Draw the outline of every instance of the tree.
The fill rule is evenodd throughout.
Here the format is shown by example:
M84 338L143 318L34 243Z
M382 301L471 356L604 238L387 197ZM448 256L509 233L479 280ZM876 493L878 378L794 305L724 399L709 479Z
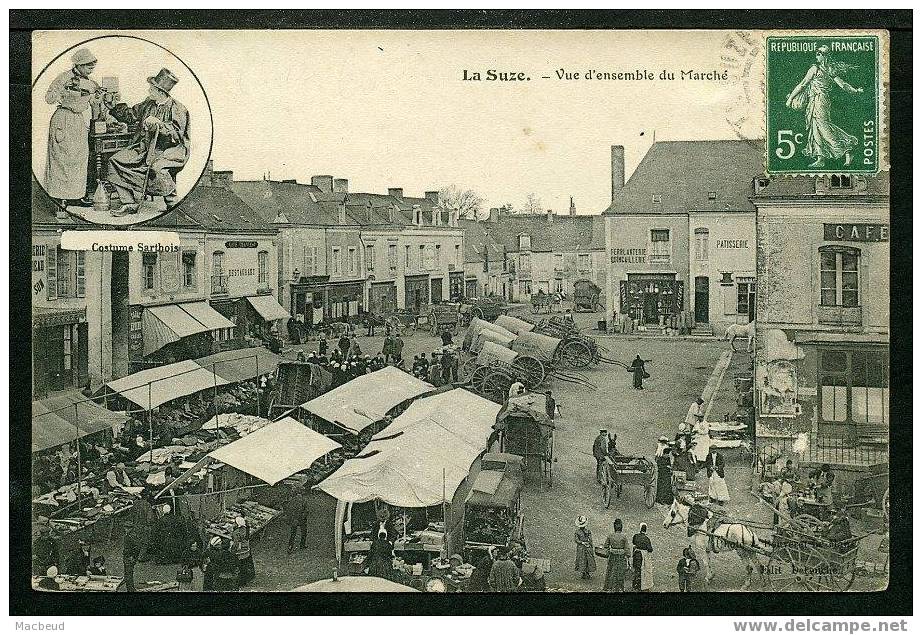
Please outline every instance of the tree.
M439 189L439 202L438 207L444 211L457 210L459 219L477 220L481 217L484 198L472 190L468 189L462 189L453 184Z
M522 214L539 214L544 212L541 200L534 192L527 194L524 205L516 212Z

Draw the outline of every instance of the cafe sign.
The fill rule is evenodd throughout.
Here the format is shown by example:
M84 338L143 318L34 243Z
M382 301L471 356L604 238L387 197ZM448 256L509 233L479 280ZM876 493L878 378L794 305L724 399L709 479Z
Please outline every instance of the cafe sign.
M850 223L832 224L828 223L824 225L824 240L829 241L874 242L889 242L889 225L885 224Z

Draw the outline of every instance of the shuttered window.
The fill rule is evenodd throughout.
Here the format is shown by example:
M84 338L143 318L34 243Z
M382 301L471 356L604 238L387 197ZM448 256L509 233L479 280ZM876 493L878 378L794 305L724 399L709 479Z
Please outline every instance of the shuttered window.
M80 298L85 297L85 251L75 251L76 265L76 297Z
M46 249L46 273L47 295L48 300L53 300L57 298L57 247L52 245Z

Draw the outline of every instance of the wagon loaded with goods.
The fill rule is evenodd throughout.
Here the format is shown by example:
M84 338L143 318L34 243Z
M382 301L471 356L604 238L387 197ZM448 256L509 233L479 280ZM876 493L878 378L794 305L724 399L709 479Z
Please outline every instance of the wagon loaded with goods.
M547 396L539 393L531 393L522 396L510 398L498 416L495 428L499 433L499 441L500 451L520 456L526 473L536 473L547 480L548 486L553 484L553 465L556 460L554 456L554 423L547 413Z
M600 312L604 311L604 306L600 303L601 288L592 281L587 279L581 279L574 283L573 305L576 312Z
M434 304L430 306L428 314L428 320L431 334L436 336L447 329L454 335L458 334L461 320L461 306L457 303L443 303L441 304Z
M332 374L320 365L304 361L284 361L279 363L276 373L276 383L270 395L267 417L271 419L283 413L294 409L329 390L332 384Z
M468 302L462 304L460 308L461 317L463 324L470 324L473 318L489 321L493 321L498 317L505 314L508 308L506 303L502 298L491 296L488 297L472 299Z
M607 349L599 344L595 339L582 333L573 322L555 316L533 325L534 332L563 340L561 351L561 362L565 367L573 369L582 369L596 366L602 363L614 365L627 369L629 365L610 357Z
M536 389L551 375L559 379L594 388L593 384L579 374L562 370L557 366L555 357L560 341L553 338L543 338L525 331L519 336L500 326L475 318L465 336L463 350L472 356L462 364L460 375L462 381L468 382L475 391L499 403L504 399L513 383L518 381L531 390Z
M509 547L516 543L524 544L524 516L521 504L521 495L524 485L522 458L508 453L485 453L479 461L480 469L474 476L464 504L464 548L468 555L475 550L483 550L492 547Z

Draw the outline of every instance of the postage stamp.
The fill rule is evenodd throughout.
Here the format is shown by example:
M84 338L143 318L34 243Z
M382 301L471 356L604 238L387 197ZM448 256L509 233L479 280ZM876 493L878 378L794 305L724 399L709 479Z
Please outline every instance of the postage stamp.
M879 89L880 41L876 35L823 37L799 36L767 37L765 98L767 154L766 166L768 174L829 173L876 173L880 167L880 93Z

